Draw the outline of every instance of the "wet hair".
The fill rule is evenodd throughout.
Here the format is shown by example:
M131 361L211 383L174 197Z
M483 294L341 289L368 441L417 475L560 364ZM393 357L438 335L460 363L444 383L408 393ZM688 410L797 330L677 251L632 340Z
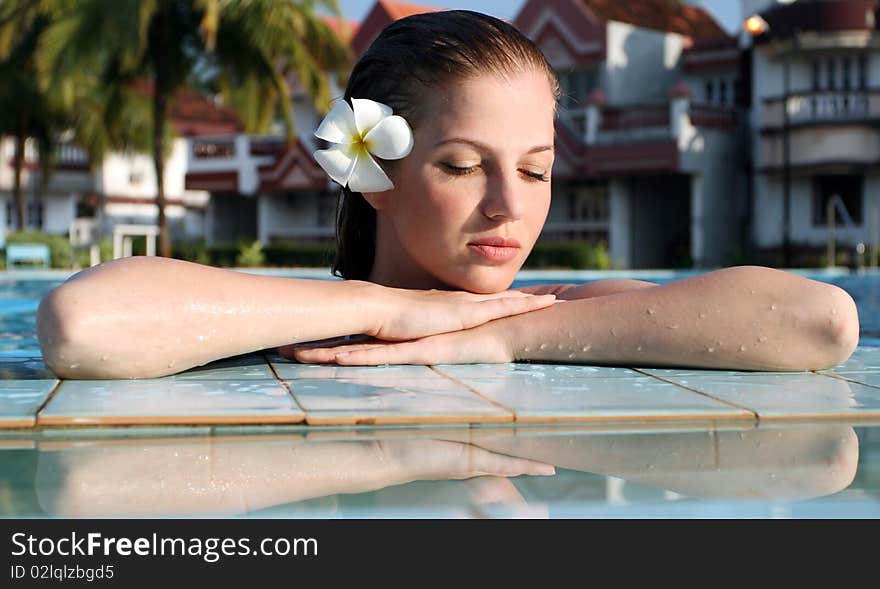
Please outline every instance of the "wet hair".
M559 97L559 83L555 73L537 46L514 26L491 16L466 10L452 10L413 15L396 21L382 31L354 66L347 83L344 99L351 103L352 97L369 99L386 104L416 129L421 119L420 107L427 101L428 93L449 83L487 73L502 76L530 71L546 72L555 99ZM336 257L332 268L333 274L348 279L367 280L373 266L376 243L376 212L361 194L343 187L337 210ZM379 161L384 168L393 171L393 162Z

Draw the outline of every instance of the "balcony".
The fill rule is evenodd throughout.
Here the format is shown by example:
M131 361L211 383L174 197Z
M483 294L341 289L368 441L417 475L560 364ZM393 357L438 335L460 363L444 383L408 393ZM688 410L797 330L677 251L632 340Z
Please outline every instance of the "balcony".
M564 133L559 133L562 160L556 168L563 176L664 173L680 171L682 164L681 153L694 148L693 137L703 130L733 131L736 124L735 111L730 108L692 103L688 96L674 96L669 102L618 106L591 104L584 108L560 112L560 120ZM578 149L579 144L585 152Z
M244 134L219 136L201 136L190 139L188 145L186 184L186 189L251 194L256 192L259 186L259 168L270 164L286 149L286 140L276 136L251 136Z
M759 167L766 171L779 170L784 167L783 107L787 109L789 124L789 165L795 168L804 169L836 165L873 165L880 157L880 134L876 129L876 124L880 117L880 91L870 90L854 91L825 91L793 94L786 100L782 97L763 100L759 160Z
M591 106L574 110L562 111L560 119L572 134L583 139L586 144L594 145L626 144L659 141L670 141L676 139L681 129L681 121L677 120L683 115L688 117L687 123L695 127L732 130L735 126L735 111L730 108L674 100L664 103L627 105L623 106Z
M880 90L860 90L858 91L826 91L791 94L787 100L787 109L790 126L795 126L866 122L880 120ZM784 97L764 99L761 125L763 131L771 131L783 128L783 106L786 102Z

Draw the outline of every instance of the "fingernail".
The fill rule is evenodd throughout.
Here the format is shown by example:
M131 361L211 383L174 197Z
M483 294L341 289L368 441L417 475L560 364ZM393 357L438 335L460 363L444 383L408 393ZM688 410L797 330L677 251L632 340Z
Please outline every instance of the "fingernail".
M568 302L567 300L563 299L558 299L554 302L557 303L561 303Z
M537 471L539 475L546 476L554 476L556 473L555 467L551 465L543 465L538 467Z

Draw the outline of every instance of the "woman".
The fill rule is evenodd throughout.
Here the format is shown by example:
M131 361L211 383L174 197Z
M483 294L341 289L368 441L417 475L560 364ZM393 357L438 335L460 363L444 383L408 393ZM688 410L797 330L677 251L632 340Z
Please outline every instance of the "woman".
M83 271L45 297L38 312L38 334L46 362L61 378L161 377L219 358L280 345L280 353L302 361L346 364L502 362L528 360L580 363L709 367L745 370L801 370L827 368L846 360L857 345L859 332L856 304L843 289L770 268L732 267L663 285L631 280L606 280L580 285L557 285L507 291L539 235L550 205L557 81L545 58L530 40L501 20L465 10L410 16L387 27L358 62L349 79L344 102L337 105L315 134L336 145L316 153L316 159L343 188L335 272L347 280L335 282L259 277L169 259L135 258L114 261ZM339 346L331 339L360 333L373 339ZM552 294L565 305L531 295ZM326 338L332 341L306 346L293 346Z

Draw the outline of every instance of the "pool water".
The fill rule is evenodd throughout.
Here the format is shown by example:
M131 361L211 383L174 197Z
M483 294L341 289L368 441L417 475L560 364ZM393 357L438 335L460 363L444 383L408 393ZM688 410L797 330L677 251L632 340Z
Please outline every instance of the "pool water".
M812 421L735 421L615 423L349 427L337 426L158 426L38 428L0 431L0 517L177 516L333 518L417 517L532 518L818 518L880 518L880 424L861 418L848 423L827 419ZM0 275L0 357L40 353L35 334L35 314L40 298L67 277L65 273L19 272ZM850 293L859 307L862 346L880 346L880 273L796 271L802 275L838 285ZM516 286L632 277L662 283L690 276L697 272L522 272ZM274 270L257 273L310 278L325 276L312 271ZM541 473L551 465L556 474Z
M0 275L0 353L18 350L39 350L35 330L35 317L40 298L53 288L63 283L66 277L62 272L44 273L27 273L23 278L17 278L15 273ZM860 345L880 346L880 272L851 273L844 271L806 271L798 270L797 273L809 278L837 285L847 291L854 299L858 308L861 328ZM606 278L626 278L646 280L660 284L692 276L698 273L694 271L568 272L558 272L522 271L513 287L558 283L579 283ZM275 269L258 272L280 276L316 278L328 277L324 271Z

